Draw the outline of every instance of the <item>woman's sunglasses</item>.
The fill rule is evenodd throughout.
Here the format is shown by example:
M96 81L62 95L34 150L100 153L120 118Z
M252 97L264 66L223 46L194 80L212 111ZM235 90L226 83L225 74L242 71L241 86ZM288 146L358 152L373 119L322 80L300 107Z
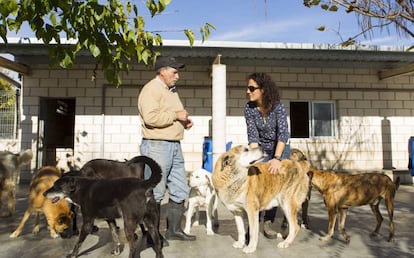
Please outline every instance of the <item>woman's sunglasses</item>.
M249 92L253 93L256 89L259 89L259 87L249 86L246 88L250 91Z

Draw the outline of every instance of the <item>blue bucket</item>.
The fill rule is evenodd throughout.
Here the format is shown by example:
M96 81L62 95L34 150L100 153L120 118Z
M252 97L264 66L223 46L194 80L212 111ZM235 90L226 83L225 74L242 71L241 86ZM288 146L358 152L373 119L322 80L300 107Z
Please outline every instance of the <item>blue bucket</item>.
M210 172L211 174L213 167L212 142L212 138L207 136L205 138L204 136L203 149L203 156L202 168ZM231 148L232 142L230 141L231 142L227 142L226 147L226 151L227 151Z
M410 137L408 145L409 159L409 161L408 168L411 173L412 176L414 176L414 136Z

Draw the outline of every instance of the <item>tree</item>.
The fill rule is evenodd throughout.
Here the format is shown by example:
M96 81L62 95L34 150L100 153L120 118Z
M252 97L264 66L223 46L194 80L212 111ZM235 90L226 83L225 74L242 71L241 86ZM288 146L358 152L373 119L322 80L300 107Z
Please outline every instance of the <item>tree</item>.
M97 68L101 67L107 80L117 86L121 84L120 71L129 71L129 64L134 61L148 64L160 54L156 47L162 46L162 35L145 30L145 21L141 13L149 12L152 18L163 12L171 0L145 0L145 7L140 0L136 5L133 0L129 1L109 0L0 0L0 35L5 43L7 43L7 32L12 31L18 32L24 23L28 23L37 38L50 46L51 65L59 64L61 67L68 68L74 64L80 51L89 51L96 61ZM216 29L213 25L207 23L199 29L203 41L208 38L211 29ZM183 30L192 46L196 36L191 29ZM74 44L68 44L61 39L74 40Z
M345 46L354 44L356 38L362 35L367 36L371 35L374 28L386 29L393 25L395 26L397 32L402 36L414 38L414 2L411 0L354 0L350 1L344 0L304 0L304 5L308 7L319 6L324 10L336 12L342 7L346 12L357 14L357 18L361 29L360 33L349 38L341 44ZM320 26L319 30L325 30L324 26Z
M13 91L14 93L14 89L12 85L12 84L9 83L9 82L2 78L0 78L0 91L11 92ZM8 71L3 69L0 69L0 73L2 73L6 75L8 75Z

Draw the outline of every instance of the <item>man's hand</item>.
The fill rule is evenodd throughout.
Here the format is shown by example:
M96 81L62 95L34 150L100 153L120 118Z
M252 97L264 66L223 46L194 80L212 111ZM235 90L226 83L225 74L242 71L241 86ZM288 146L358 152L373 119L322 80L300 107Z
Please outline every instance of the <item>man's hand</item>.
M177 120L184 122L186 122L188 118L188 112L185 110L182 110L174 112L176 113L176 116Z
M184 125L185 129L190 129L193 125L193 121L192 120L188 118L185 123Z

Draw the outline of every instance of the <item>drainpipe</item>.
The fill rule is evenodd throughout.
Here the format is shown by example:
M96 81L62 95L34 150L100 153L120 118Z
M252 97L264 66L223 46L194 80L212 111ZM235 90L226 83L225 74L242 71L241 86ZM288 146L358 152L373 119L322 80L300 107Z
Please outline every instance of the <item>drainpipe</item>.
M215 164L219 156L226 151L226 65L221 64L220 61L221 56L219 53L213 63L212 68L212 134L212 139L213 169L214 171Z

